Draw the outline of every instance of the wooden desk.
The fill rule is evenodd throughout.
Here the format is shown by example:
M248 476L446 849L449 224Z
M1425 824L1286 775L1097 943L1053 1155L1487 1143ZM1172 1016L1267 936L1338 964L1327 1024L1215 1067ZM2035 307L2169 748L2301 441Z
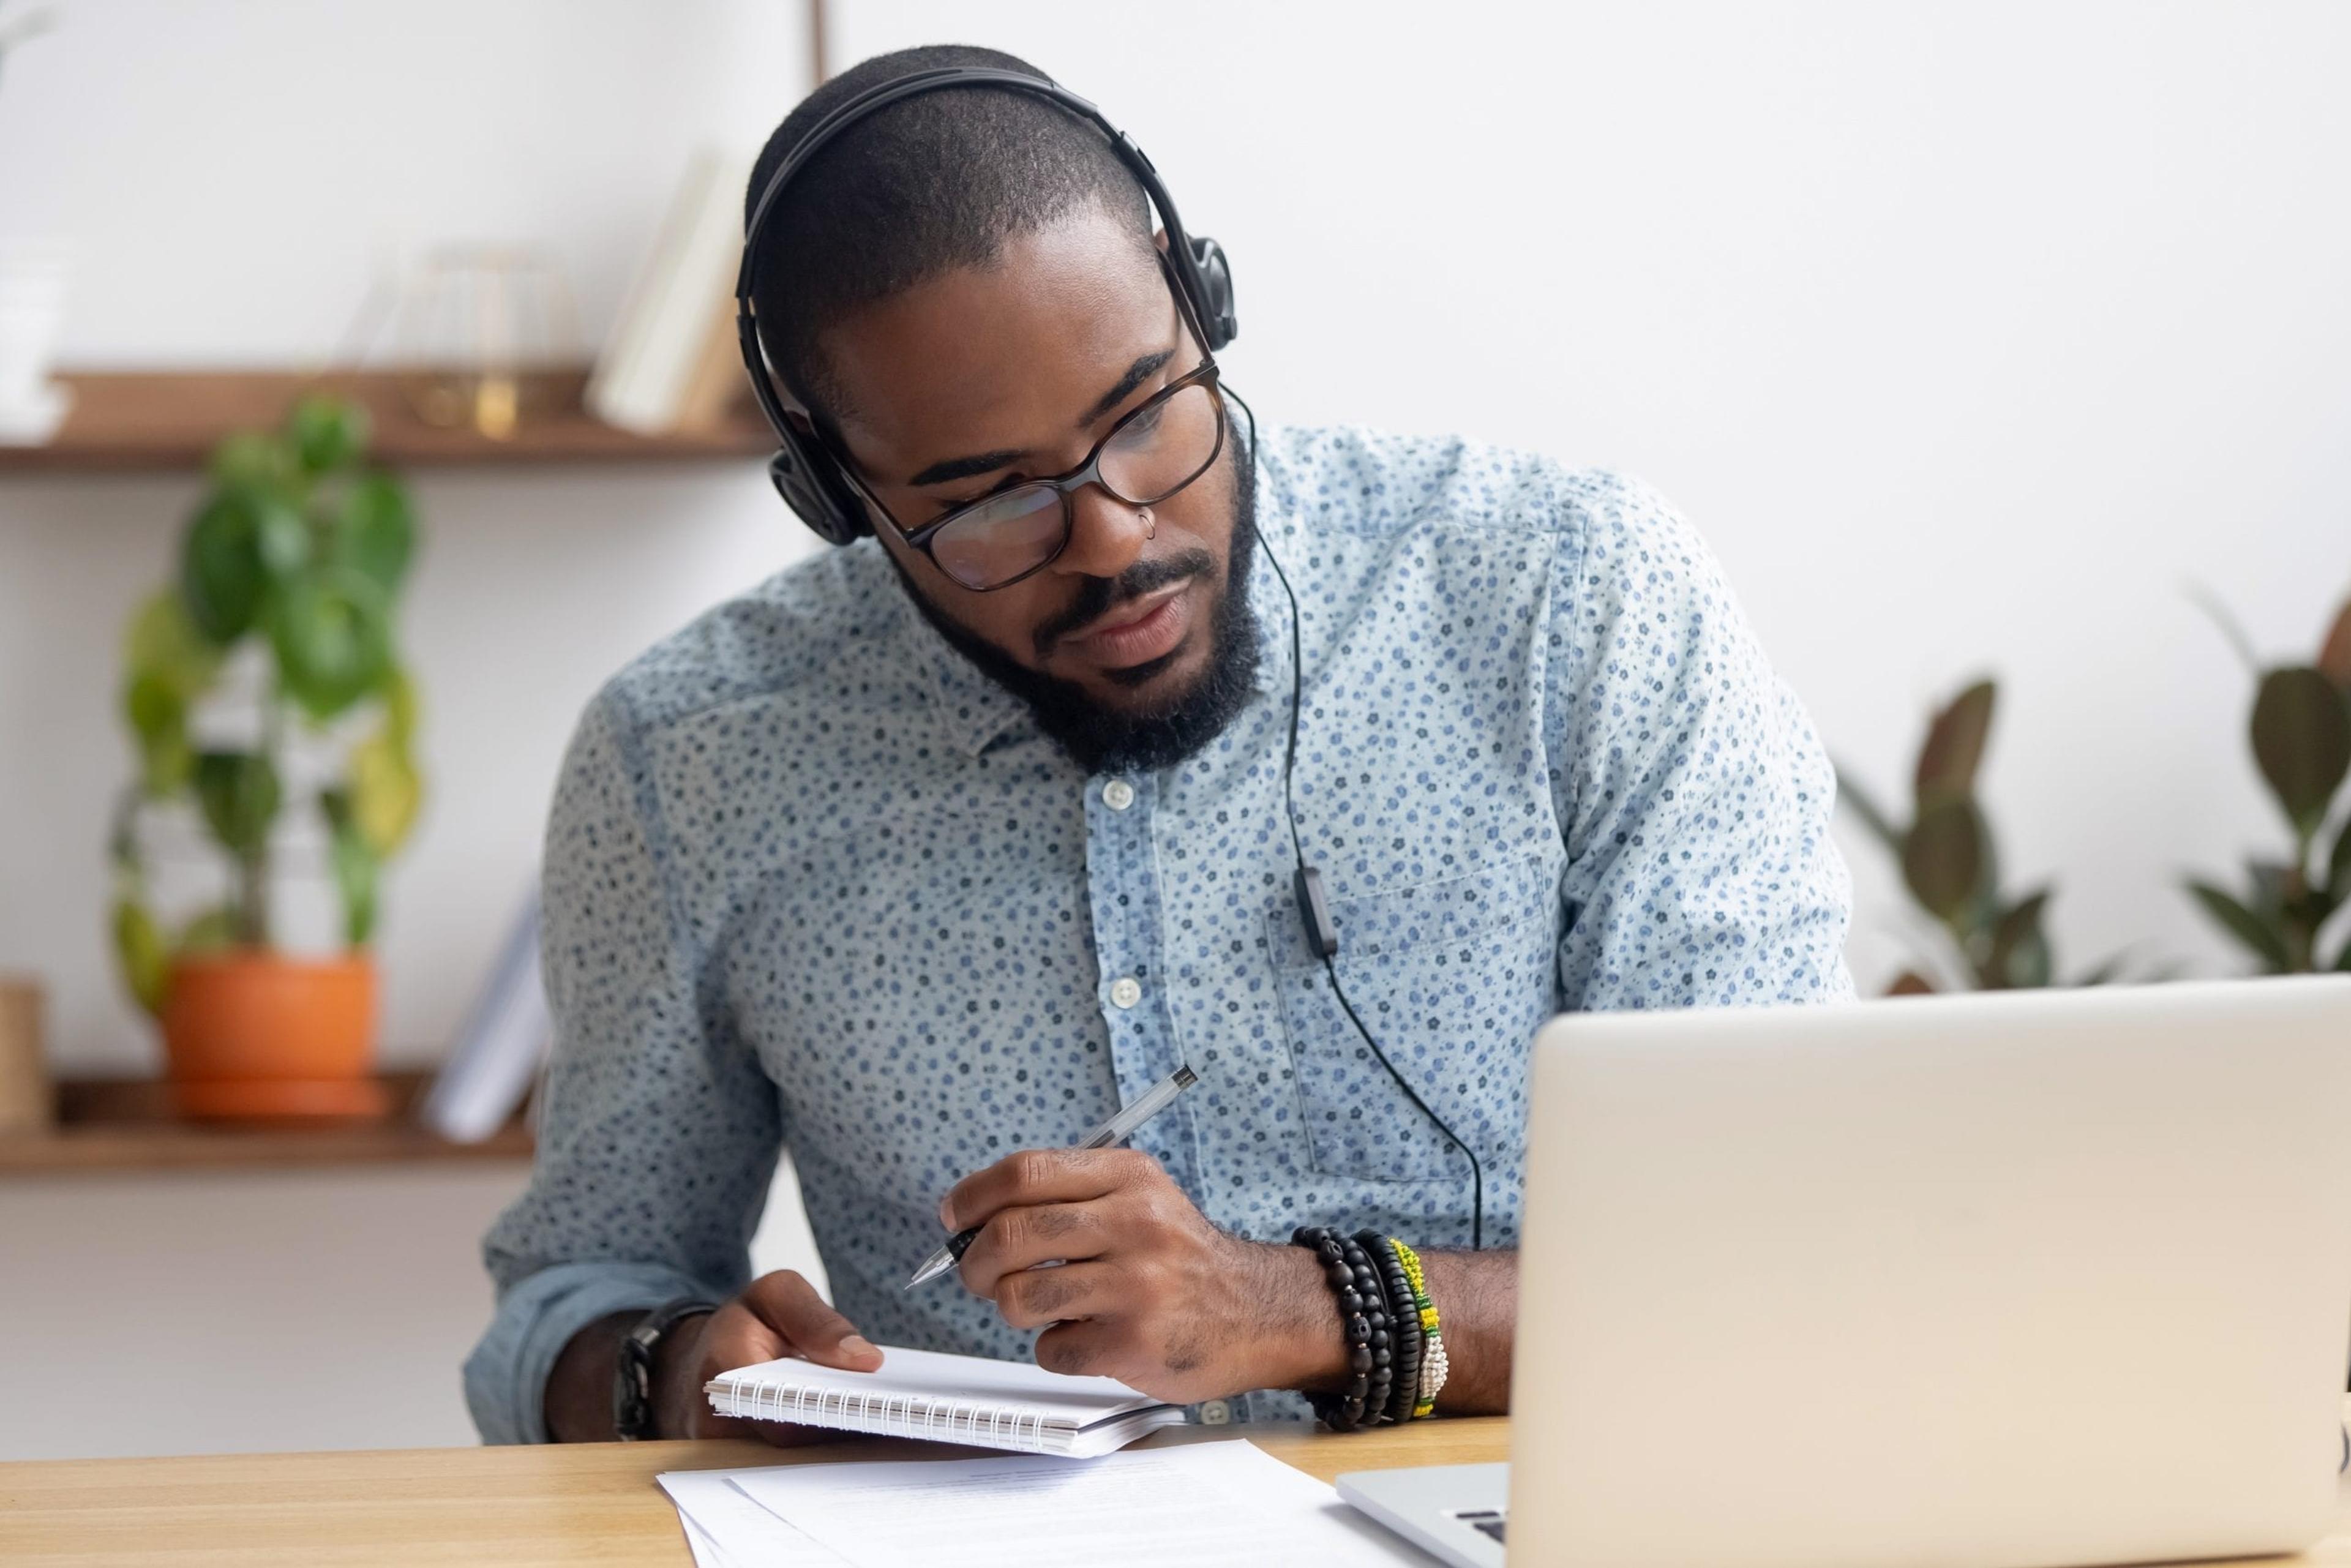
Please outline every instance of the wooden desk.
M0 1561L14 1568L206 1564L208 1568L369 1568L380 1564L596 1564L600 1568L691 1568L675 1512L652 1479L665 1470L861 1458L969 1455L973 1450L878 1441L790 1451L737 1442L621 1444L0 1464ZM1342 1437L1312 1433L1249 1434L1270 1452L1325 1481L1348 1469L1505 1459L1508 1419L1445 1420ZM2262 1562L2351 1564L2351 1511L2330 1537L2304 1557ZM1208 1428L1149 1437L1143 1446L1209 1437Z
M676 1513L653 1479L660 1471L859 1458L971 1455L975 1450L880 1440L786 1451L746 1442L674 1442L0 1464L0 1562L11 1568L204 1564L208 1568L370 1568L378 1564L596 1564L600 1568L691 1568ZM1220 1435L1250 1435L1267 1450L1326 1481L1343 1470L1406 1465L1491 1461L1507 1458L1507 1418L1437 1421L1344 1437L1287 1430L1270 1436L1228 1427ZM1143 1446L1205 1437L1213 1428L1189 1428L1148 1438Z

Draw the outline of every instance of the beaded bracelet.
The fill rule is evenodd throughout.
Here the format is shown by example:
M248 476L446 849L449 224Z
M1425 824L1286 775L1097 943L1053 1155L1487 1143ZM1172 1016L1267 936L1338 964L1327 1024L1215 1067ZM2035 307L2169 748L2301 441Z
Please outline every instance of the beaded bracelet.
M1433 1415L1436 1396L1441 1390L1449 1370L1438 1312L1427 1291L1425 1269L1416 1252L1401 1240L1391 1239L1410 1285L1424 1343L1412 1418L1424 1418Z
M1424 1339L1413 1291L1400 1255L1393 1239L1370 1229L1356 1234L1356 1239L1371 1255L1381 1281L1394 1343L1394 1377L1388 1400L1382 1412L1390 1423L1399 1425L1410 1419L1416 1402Z
M1342 1235L1339 1239L1354 1275L1354 1288L1364 1302L1364 1313L1369 1321L1373 1364L1368 1378L1363 1426L1374 1426L1384 1420L1392 1397L1396 1375L1395 1333L1396 1325L1388 1307L1388 1297L1370 1250L1358 1239Z
M1337 1301L1348 1339L1350 1382L1344 1394L1308 1396L1317 1418L1336 1433L1376 1424L1387 1406L1395 1379L1384 1296L1368 1254L1359 1242L1328 1228L1301 1227L1293 1231L1292 1243L1315 1252Z
M1416 1406L1416 1419L1434 1415L1436 1398L1446 1384L1449 1368L1448 1358L1443 1343L1440 1339L1433 1342L1429 1357L1424 1360L1418 1401Z

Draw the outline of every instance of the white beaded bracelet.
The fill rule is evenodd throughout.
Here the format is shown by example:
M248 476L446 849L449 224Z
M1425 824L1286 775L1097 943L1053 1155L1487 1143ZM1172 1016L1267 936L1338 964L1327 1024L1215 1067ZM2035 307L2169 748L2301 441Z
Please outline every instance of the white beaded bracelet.
M1449 1371L1448 1358L1441 1334L1428 1336L1421 1364L1416 1405L1432 1406L1437 1396L1444 1385Z

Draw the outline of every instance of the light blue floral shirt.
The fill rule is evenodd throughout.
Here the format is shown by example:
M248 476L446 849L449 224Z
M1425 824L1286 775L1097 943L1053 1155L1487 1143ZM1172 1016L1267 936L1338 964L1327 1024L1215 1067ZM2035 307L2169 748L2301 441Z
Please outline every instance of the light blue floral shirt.
M1024 1358L1030 1342L952 1279L902 1293L906 1274L942 1239L935 1203L962 1176L1018 1148L1065 1145L1186 1061L1202 1082L1138 1136L1213 1222L1249 1238L1281 1239L1302 1222L1368 1226L1440 1247L1470 1240L1468 1165L1387 1079L1337 1008L1301 930L1280 781L1291 678L1287 606L1260 557L1249 588L1264 648L1256 696L1224 734L1191 760L1151 776L1086 777L917 614L870 540L791 569L642 656L590 706L563 767L546 844L544 958L558 1036L533 1180L485 1240L499 1305L465 1374L470 1407L489 1441L543 1440L542 1385L567 1339L607 1312L737 1291L779 1150L790 1150L837 1305L875 1342ZM1829 838L1833 775L1802 706L1771 670L1698 536L1654 493L1626 479L1469 444L1336 430L1268 432L1259 476L1260 525L1299 593L1306 674L1294 794L1307 855L1327 880L1347 996L1395 1065L1484 1162L1489 1246L1516 1241L1530 1037L1559 1010L1802 1002L1847 997L1848 879ZM1294 1396L1233 1401L1236 1419L1285 1414Z

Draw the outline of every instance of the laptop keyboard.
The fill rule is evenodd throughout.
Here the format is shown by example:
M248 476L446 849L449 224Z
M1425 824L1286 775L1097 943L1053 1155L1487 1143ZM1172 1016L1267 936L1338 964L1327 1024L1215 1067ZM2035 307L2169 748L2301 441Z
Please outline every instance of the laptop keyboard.
M1487 1534L1498 1542L1505 1542L1506 1513L1501 1511L1468 1511L1457 1512L1455 1518Z

